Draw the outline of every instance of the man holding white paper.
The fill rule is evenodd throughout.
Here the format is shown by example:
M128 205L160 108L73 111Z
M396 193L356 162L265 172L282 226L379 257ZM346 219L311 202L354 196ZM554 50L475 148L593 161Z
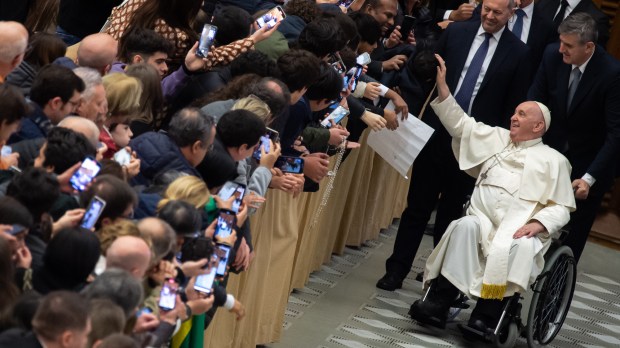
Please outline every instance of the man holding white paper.
M466 216L453 222L427 260L424 281L424 287L434 284L424 301L416 301L409 312L414 320L444 328L449 308L459 291L471 298L479 299L467 325L482 332L497 325L503 306L503 301L516 292L524 292L544 267L543 255L550 243L550 237L569 221L569 213L576 208L570 177L571 166L563 155L542 143L542 136L548 130L551 121L549 109L539 102L525 102L518 105L511 119L510 130L479 123L464 112L450 92L445 80L446 69L443 59L437 55L440 64L437 74L438 97L430 104L452 138L452 148L460 168L477 179Z

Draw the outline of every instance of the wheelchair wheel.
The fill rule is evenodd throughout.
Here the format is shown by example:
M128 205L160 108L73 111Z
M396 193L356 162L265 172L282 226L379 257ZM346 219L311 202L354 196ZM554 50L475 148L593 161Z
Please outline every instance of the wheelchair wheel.
M549 344L555 337L561 328L570 307L576 280L576 264L571 249L565 245L556 250L547 260L543 271L532 287L534 292L529 311L527 323L527 341L529 347L540 347Z
M495 347L500 348L511 348L515 346L517 338L518 338L519 334L518 326L516 322L510 321L503 327L499 334L493 337L493 343Z

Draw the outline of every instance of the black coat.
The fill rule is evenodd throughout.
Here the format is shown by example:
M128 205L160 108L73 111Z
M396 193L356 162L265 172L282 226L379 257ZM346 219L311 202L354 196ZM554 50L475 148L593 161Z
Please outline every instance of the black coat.
M581 0L571 13L572 14L580 12L585 12L589 14L593 17L597 24L598 32L599 30L598 44L605 47L609 38L610 25L609 22L609 17L598 9L594 3L590 0ZM557 10L560 5L560 0L541 0L536 6L540 8L540 13L545 20L552 22ZM551 33L553 41L557 40L559 36L556 30L555 26Z

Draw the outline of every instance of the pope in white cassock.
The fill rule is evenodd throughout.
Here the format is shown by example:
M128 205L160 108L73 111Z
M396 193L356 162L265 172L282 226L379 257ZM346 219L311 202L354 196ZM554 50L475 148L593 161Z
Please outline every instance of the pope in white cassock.
M570 177L571 165L563 155L542 143L542 136L550 125L550 112L543 104L531 101L519 104L511 118L510 130L478 123L461 109L451 94L445 80L446 69L443 59L437 55L439 63L437 78L438 97L430 104L453 139L452 147L461 169L477 179L466 216L453 222L427 260L424 281L425 289L433 279L434 283L424 301L418 300L412 306L409 314L417 321L444 328L449 308L459 291L478 301L468 325L482 332L496 326L503 307L503 301L516 292L523 293L542 270L544 263L543 255L550 245L551 235L558 232L570 219L569 213L575 210L575 202Z

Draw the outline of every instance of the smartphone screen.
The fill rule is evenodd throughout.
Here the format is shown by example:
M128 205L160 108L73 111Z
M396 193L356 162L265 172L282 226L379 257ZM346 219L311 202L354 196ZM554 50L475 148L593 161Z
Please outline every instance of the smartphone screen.
M87 157L83 162L81 166L71 178L70 182L73 188L79 191L83 191L86 187L98 173L100 169L100 165L91 157Z
M131 159L131 155L127 149L123 148L114 154L113 159L115 161L121 165L122 166L129 164L129 163Z
M290 173L299 174L303 173L304 164L304 160L302 158L298 157L280 156L276 162L274 166L278 168L284 173Z
M369 64L371 61L370 55L366 52L361 54L356 58L356 64L359 65L363 66Z
M231 196L235 195L235 199L233 202L232 211L237 214L242 203L245 193L246 188L245 185L239 184L228 180L220 190L218 194L222 200L227 201Z
M6 231L11 235L14 236L19 234L25 231L26 229L26 227L19 224L13 224L11 230Z
M0 156L4 157L12 154L12 147L7 145L3 145L0 151Z
M332 124L330 121L334 119L334 123L338 124L349 114L349 110L341 106L338 106L335 110L328 115L322 122L321 120L321 125L326 128L331 128Z
M217 221L215 233L215 238L225 238L231 235L233 230L233 227L236 222L236 217L234 212L229 210L220 209L219 215Z
M226 269L228 264L228 260L231 248L230 246L223 244L217 244L217 248L215 252L217 253L218 257L218 264L216 268L216 276L220 277L224 277L226 272Z
M211 268L210 273L207 274L199 275L196 279L194 287L195 290L206 294L211 294L214 280L215 280L216 273L216 269L215 268Z
M171 310L175 308L176 300L176 289L172 281L168 281L163 284L161 289L159 303L158 302L159 307L165 310Z
M256 149L253 154L253 158L260 162L262 154L261 149L264 149L265 153L268 153L270 150L270 139L269 134L264 134L266 135L261 136L259 141L259 145Z
M359 78L361 75L363 71L363 67L358 65L352 80L350 84L351 88L351 92L354 92L357 86Z
M91 200L82 220L81 227L86 229L90 229L94 227L100 216L105 207L106 203L104 200L97 196L94 196Z
M356 0L343 0L339 1L338 7L339 6L341 6L347 8Z
M261 28L265 26L270 29L274 27L276 23L284 19L286 16L283 10L280 6L276 6L265 14L256 20L258 28Z
M199 42L199 46L196 52L196 55L206 59L208 53L210 49L213 44L218 28L216 26L209 24L205 24L203 28Z

